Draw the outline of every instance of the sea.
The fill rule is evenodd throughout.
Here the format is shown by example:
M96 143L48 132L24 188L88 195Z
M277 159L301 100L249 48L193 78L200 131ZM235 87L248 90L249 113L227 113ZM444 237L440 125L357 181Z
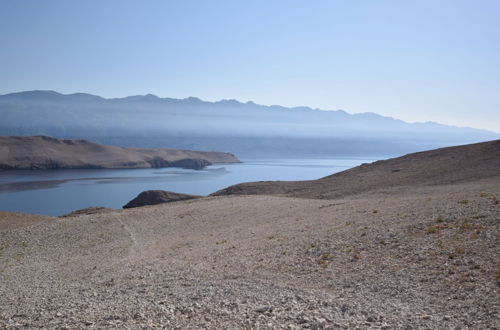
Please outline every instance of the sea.
M68 213L75 210L93 206L100 206L119 209L141 192L147 190L166 190L174 192L201 195L206 195L235 184L254 181L280 181L317 179L361 164L375 161L377 159L360 157L358 158L285 159L266 159L262 160L248 159L236 164L218 164L206 167L202 170L193 170L177 168L135 169L95 169L73 170L18 170L0 171L0 211L11 211L56 216Z

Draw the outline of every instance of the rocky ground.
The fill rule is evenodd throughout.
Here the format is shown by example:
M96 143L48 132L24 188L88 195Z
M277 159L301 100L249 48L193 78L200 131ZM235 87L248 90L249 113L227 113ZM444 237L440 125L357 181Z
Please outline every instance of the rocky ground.
M360 193L341 198L315 199L274 196L233 196L211 197L132 209L46 220L0 231L0 328L173 328L184 329L207 328L217 329L254 328L298 329L302 328L389 329L495 329L499 327L499 276L500 176L470 182L412 187Z

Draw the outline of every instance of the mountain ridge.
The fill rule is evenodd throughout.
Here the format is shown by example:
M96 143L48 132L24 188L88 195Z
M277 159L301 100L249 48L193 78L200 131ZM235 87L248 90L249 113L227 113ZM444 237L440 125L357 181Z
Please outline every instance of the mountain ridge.
M372 113L350 114L342 110L323 110L300 106L289 108L277 105L266 106L250 102L245 103L229 99L212 102L193 97L181 99L161 98L151 94L106 99L95 95L83 93L63 94L53 91L24 91L0 96L0 136L24 136L43 135L67 139L77 138L94 141L101 144L125 147L154 148L170 148L208 151L213 150L222 150L250 158L277 158L352 156L363 156L386 157L442 147L500 139L500 134L475 128L463 128L434 123L408 123L401 120Z
M500 134L491 130L466 126L459 126L441 123L433 121L417 122L411 122L390 116L382 115L371 111L359 113L350 113L340 109L328 109L314 108L307 106L294 106L288 107L276 104L268 105L259 104L251 100L244 102L234 99L223 99L215 101L209 101L201 99L197 97L191 96L183 98L160 97L154 94L149 93L144 95L140 94L114 98L108 98L93 94L80 92L65 94L52 90L32 90L30 91L23 91L4 94L0 94L0 98L13 98L17 99L22 96L35 97L39 97L43 99L48 99L63 98L67 99L72 98L80 100L84 99L98 101L143 101L152 102L156 101L161 102L193 102L203 104L237 106L254 106L271 109L275 108L299 111L316 111L340 114L356 117L370 117L380 119L392 120L398 122L411 125L436 125L442 127L447 127L459 129L469 129L482 131L496 134Z

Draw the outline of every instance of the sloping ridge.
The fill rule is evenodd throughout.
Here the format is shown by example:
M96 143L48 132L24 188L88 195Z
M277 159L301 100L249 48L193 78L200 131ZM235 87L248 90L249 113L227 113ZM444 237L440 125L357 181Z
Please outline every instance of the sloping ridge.
M214 163L232 163L240 161L233 155L221 152L208 152L161 148L150 149L142 148L129 148L101 145L84 140L70 139L58 139L45 136L28 136L24 137L8 136L0 136L0 169L50 169L73 168L144 168L177 167L199 169Z
M323 198L327 199L366 192L377 191L396 187L426 185L438 185L474 181L500 175L500 140L438 149L410 154L400 157L366 164L316 180L308 181L289 181L253 182L234 185L214 193L213 196L232 195L278 195L309 198Z

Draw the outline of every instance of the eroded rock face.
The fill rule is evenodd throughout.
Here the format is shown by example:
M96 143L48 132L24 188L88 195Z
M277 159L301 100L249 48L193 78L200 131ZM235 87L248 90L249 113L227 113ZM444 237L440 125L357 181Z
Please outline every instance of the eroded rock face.
M182 159L175 161L167 161L159 157L155 157L155 158L147 161L151 166L152 168L175 167L183 168L188 169L200 170L207 166L213 164L205 159L195 158L190 158Z
M177 167L189 169L200 170L209 165L211 165L211 163L204 159L184 159L173 162L172 161L170 167Z
M141 193L135 198L126 204L123 208L132 208L144 206L149 205L153 205L178 201L192 199L202 197L194 195L183 194L166 191L160 190L149 190Z

